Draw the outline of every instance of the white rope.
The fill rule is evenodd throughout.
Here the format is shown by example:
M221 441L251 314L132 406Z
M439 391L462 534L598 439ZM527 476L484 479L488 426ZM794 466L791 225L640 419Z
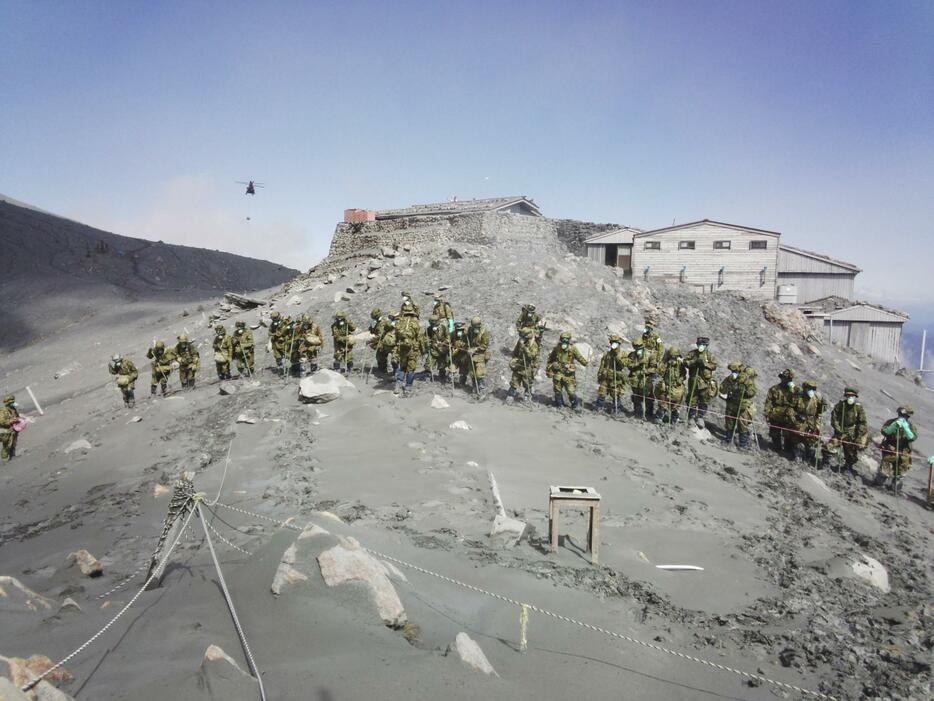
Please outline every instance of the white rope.
M228 546L248 556L252 556L252 553L242 548L229 540L216 530L210 522L206 522L207 526L216 537L222 542Z
M466 589L542 615L587 629L604 635L718 670L731 673L744 678L766 683L784 689L798 692L802 694L829 701L839 701L835 697L755 674L720 664L618 633L559 614L461 581L365 547L363 550L378 558ZM267 521L299 532L303 529L284 521L278 521L269 517L218 502L219 506Z
M230 462L230 454L231 452L233 439L231 439L228 447L228 451L225 462L224 470L222 475L222 479L219 486L217 495L213 502L206 502L208 506L214 507L219 500L227 475Z
M204 528L205 536L216 570L222 591L242 645L255 678L257 680L262 701L266 701L266 697L263 682L236 612L234 605L211 540L208 524L202 511L200 502L196 502L196 508Z
M93 636L56 664L34 678L27 684L20 689L24 692L28 692L43 679L65 664L88 647L102 635L132 606L148 587L150 583L160 577L169 558L187 529L194 512L192 509L186 518L178 535L163 558L143 585L125 606Z

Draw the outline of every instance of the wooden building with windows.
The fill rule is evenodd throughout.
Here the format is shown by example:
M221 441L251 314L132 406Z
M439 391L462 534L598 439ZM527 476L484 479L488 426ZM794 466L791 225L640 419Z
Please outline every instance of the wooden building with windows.
M632 272L632 258L633 236L643 230L625 226L589 237L584 242L587 257L594 262L602 263L609 266L621 268L628 277Z
M699 221L653 230L633 233L631 251L632 276L646 280L682 284L699 292L710 292L730 290L742 291L766 298L772 299L776 292L777 268L780 233L705 219Z
M885 363L900 364L900 347L903 324L910 319L909 314L866 302L854 302L839 296L830 296L799 307L802 312L831 343L852 349Z
M791 303L804 304L830 297L854 299L855 276L862 270L855 265L813 252L781 244L778 251L778 275L779 299Z

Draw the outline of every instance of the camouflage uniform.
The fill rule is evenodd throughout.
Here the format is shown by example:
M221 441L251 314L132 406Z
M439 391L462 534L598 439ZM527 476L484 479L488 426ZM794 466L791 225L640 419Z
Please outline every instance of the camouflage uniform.
M271 318L268 328L268 348L273 354L277 367L282 374L284 371L284 363L283 359L287 354L288 338L286 334L290 321L287 317L282 317L279 311L274 311L270 314Z
M0 410L0 456L4 460L8 461L15 457L16 445L18 437L18 433L14 428L14 424L19 417L17 406L14 395L6 395L3 399L3 406Z
M535 310L535 305L531 304L524 304L520 315L516 322L516 326L517 332L527 328L532 330L536 339L540 346L545 327L542 322L542 318Z
M134 364L129 360L124 358L118 354L114 354L108 367L109 373L117 377L117 385L121 391L124 403L127 408L133 408L135 405L135 382L138 377L138 371Z
M864 409L858 400L858 390L852 387L846 387L844 391L844 398L836 404L831 412L831 426L834 432L832 438L825 444L824 461L829 462L830 457L836 454L838 448L842 448L844 459L844 469L853 472L858 459L859 452L865 449L868 444L869 437L868 422Z
M719 389L720 396L724 398L726 403L725 431L727 441L732 443L735 434L739 448L747 448L750 435L750 430L755 414L755 404L753 400L758 391L755 382L756 373L752 368L748 368L737 362L728 364L728 368L731 372L721 383Z
M183 334L177 337L177 343L174 350L176 359L179 365L179 374L182 388L187 389L193 389L195 385L196 372L200 369L200 354L196 346L190 342L187 336Z
M402 305L402 317L398 321L394 329L395 342L394 351L397 366L396 375L396 392L408 396L412 393L415 375L419 359L425 348L426 342L412 303L407 302Z
M806 459L811 460L816 459L821 443L820 438L823 414L828 410L828 404L818 391L816 383L811 380L806 380L802 387L802 391L795 400L794 407L794 421L792 434L795 445L804 446Z
M553 380L554 402L556 407L565 407L564 395L566 392L572 409L580 408L581 401L577 394L576 377L576 364L586 367L589 363L571 341L571 334L567 332L560 333L559 343L549 354L546 366L546 375Z
M881 446L882 458L879 470L876 477L876 484L883 484L887 478L891 477L894 483L895 489L899 490L902 477L911 467L912 445L918 436L917 427L909 420L913 412L912 407L906 405L898 408L898 417L886 421L881 430L883 438Z
M415 302L414 298L409 291L402 291L402 297L403 301L402 304L403 306L407 303L411 305L414 310L416 318L420 318L420 309L419 305ZM398 316L402 317L402 309L400 306L400 311Z
M687 393L688 397L687 402L690 418L696 421L697 425L702 429L710 400L717 395L718 387L712 373L717 369L717 362L714 356L708 351L709 337L698 337L694 348L686 355L684 360L689 372Z
M646 353L653 353L659 364L666 353L664 347L660 340L660 336L655 329L656 325L655 320L646 317L644 329L642 336L643 344Z
M227 334L224 326L219 325L215 327L215 336L213 340L212 346L214 353L214 358L217 375L220 380L227 380L231 379L231 361L233 357L233 339Z
M331 328L334 349L333 364L333 370L348 371L353 370L353 355L352 351L355 343L351 336L356 332L356 327L352 321L347 320L345 312L336 312Z
M374 351L376 368L379 372L387 372L387 366L388 350L384 349L382 341L385 334L390 325L389 319L383 315L379 308L374 308L371 312L370 317L372 321L368 329L372 336L367 345Z
M685 395L686 388L687 370L680 349L676 346L669 346L659 365L658 371L659 379L654 388L654 396L659 405L657 419L669 424L677 423L680 418L679 410Z
M462 385L469 378L473 380L475 389L478 394L482 394L485 389L486 363L491 357L490 349L491 337L489 331L483 326L480 317L474 317L469 326L455 326L455 332L452 342L453 359L459 373Z
M645 350L643 341L640 336L632 341L633 350L628 355L627 362L634 414L651 421L655 419L654 394L654 380L657 373L657 359L654 354Z
M524 399L531 401L536 372L539 366L540 346L535 337L534 327L526 327L521 329L519 333L520 337L513 350L510 362L511 376L509 388L507 395L507 400L514 400L518 395L518 390L522 389Z
M147 351L146 357L152 360L151 365L151 395L155 395L157 384L161 386L161 391L162 395L166 395L168 381L173 369L174 351L166 348L163 341L157 341L154 346Z
M254 372L254 364L255 348L252 330L246 327L245 321L237 321L235 324L235 330L233 336L233 350L238 372L241 375L248 373L251 377Z
M318 355L323 343L323 334L321 328L313 322L310 316L303 314L300 319L293 322L293 328L290 333L294 335L294 341L291 345L290 362L290 374L297 377L305 375L305 363L308 362L308 372L316 372L318 368Z
M626 355L622 349L622 339L617 335L611 335L609 339L610 349L601 356L597 374L598 385L595 406L596 411L602 410L605 406L614 413L619 411L626 388L628 376L628 363ZM610 401L606 404L608 396Z
M432 321L436 322L437 325L442 326L449 335L454 330L454 314L451 305L440 295L434 296L434 303L432 313L429 318Z
M764 414L769 426L769 434L772 448L777 452L793 453L795 444L794 433L793 435L795 406L800 393L794 382L795 372L789 368L779 374L780 382L770 387L767 393L764 406Z
M439 381L446 382L451 368L452 361L451 338L447 321L443 319L436 319L432 318L429 322L427 333L428 352L426 358L426 368L430 373L437 369Z

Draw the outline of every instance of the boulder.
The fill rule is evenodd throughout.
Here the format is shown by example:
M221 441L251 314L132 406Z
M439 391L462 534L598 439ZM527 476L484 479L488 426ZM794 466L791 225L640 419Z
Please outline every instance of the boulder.
M28 588L17 579L10 576L0 576L0 611L7 612L20 612L24 611L37 612L41 610L48 611L52 609L52 601Z
M803 353L799 347L794 343L789 343L787 348L792 355L796 357L802 357Z
M73 697L60 690L44 680L34 687L33 692L35 695L35 701L74 701Z
M5 662L9 668L9 678L17 688L21 688L54 667L55 663L48 657L43 655L33 655L28 658L12 657L6 657L0 656L0 663ZM45 681L64 682L73 681L74 675L63 667L59 667L45 676Z
M218 388L219 394L226 396L235 395L239 389L238 385L232 382L222 382Z
M205 651L199 671L200 686L208 692L208 697L217 701L245 701L256 698L256 680L249 674L219 646L212 644Z
M293 306L300 306L303 302L303 298L298 295L294 295L288 299L287 304Z
M457 430L462 430L467 431L472 430L470 426L466 421L462 420L457 420L449 425L449 428Z
M464 257L461 252L454 248L448 248L447 254L450 259L461 259Z
M251 309L265 305L265 301L255 298L249 297L235 293L225 293L225 298L232 304L242 309Z
M393 248L387 247L383 247L381 250L381 255L385 258L395 258L397 252Z
M78 450L89 451L93 449L93 447L89 441L85 439L78 439L71 443L64 451L65 454L70 454L70 453Z
M341 543L321 553L317 558L322 577L329 588L350 582L360 582L367 588L371 599L384 623L392 627L401 627L407 620L403 606L389 578L390 572L385 565L363 549L354 538L341 539Z
M78 603L69 597L63 601L59 607L58 612L59 614L64 613L75 613L82 612L82 609Z
M153 497L158 498L170 492L171 492L171 487L158 483L154 485L153 492Z
M15 686L10 680L5 677L0 677L0 701L30 701L30 699L21 691L19 687Z
M383 262L378 259L371 259L368 263L367 268L369 272L375 271L381 269L383 266Z
M442 409L449 408L449 403L443 398L439 395L435 394L432 399L430 404L431 408L438 409Z
M415 274L415 270L412 268L406 268L401 271L400 275L403 276L410 276Z
M294 568L297 556L297 547L294 542L284 553L276 572L271 586L271 590L275 596L279 596L288 585L294 585L308 580L307 576Z
M70 553L67 558L69 562L77 564L84 575L92 578L101 576L103 572L103 567L100 561L85 549L81 549L77 551Z
M821 351L813 344L809 343L805 345L807 352L813 355L819 357L822 355Z
M404 256L397 256L393 261L393 267L402 268L408 267L409 263L409 258Z
M865 554L860 554L860 560L851 563L852 570L857 576L873 585L881 591L888 594L891 590L887 570L880 562Z
M771 301L762 305L763 316L769 321L788 332L805 340L815 337L815 330L797 307L784 307Z
M456 635L454 643L448 648L449 652L453 652L467 666L486 675L499 676L487 659L480 646L465 633L461 632Z
M235 423L244 424L254 424L259 420L255 417L245 413L239 415Z
M354 385L338 372L328 369L322 369L310 376L302 379L299 386L299 400L306 403L325 403L337 399L341 394L342 389L355 389Z

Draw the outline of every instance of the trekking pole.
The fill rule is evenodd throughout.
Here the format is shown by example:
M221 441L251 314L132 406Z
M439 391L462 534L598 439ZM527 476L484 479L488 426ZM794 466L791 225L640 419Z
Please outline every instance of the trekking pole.
M453 344L449 337L448 342L448 373L450 378L451 390L451 397L453 398L455 394L455 388L453 364Z
M743 386L740 396L740 400L737 406L736 412L737 416L731 417L734 421L734 425L733 430L731 437L730 443L732 447L734 441L739 422L739 414L742 413L742 405L745 395L745 386Z
M476 374L476 367L473 358L473 350L470 342L468 333L465 332L464 337L466 341L468 349L468 357L470 361L471 369L471 375L473 378L478 399L480 396L479 383Z
M292 331L287 357L290 366L288 371L291 372L291 369L294 364L292 358L295 340L295 326L293 322L292 327ZM283 380L286 376L286 372L283 372ZM300 366L301 361L299 361Z

